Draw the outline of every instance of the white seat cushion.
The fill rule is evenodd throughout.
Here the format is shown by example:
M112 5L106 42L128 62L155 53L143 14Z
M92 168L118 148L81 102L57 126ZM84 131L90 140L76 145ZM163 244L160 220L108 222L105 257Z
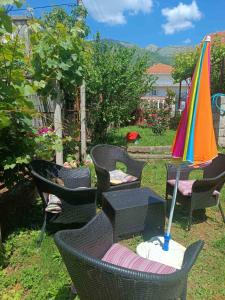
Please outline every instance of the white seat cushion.
M111 170L113 171L109 171L110 177L110 182L113 186L114 185L130 182L136 181L138 178L132 175L130 175L120 170Z

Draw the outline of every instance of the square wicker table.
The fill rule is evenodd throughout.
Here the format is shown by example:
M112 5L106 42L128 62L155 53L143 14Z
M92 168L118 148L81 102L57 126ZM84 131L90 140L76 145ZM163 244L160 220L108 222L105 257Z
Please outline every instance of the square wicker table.
M111 221L113 225L114 231L114 241L119 240L123 238L129 238L138 233L143 233L145 239L149 239L151 237L155 235L162 235L164 231L166 205L166 201L163 199L156 193L152 190L148 188L136 188L134 189L122 190L107 192L103 193L103 210L107 215Z

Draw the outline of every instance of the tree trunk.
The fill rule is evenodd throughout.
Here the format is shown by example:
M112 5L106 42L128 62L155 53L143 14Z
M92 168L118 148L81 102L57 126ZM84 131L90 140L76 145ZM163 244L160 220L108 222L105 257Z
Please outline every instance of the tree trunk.
M58 81L56 84L57 97L56 100L56 105L54 115L54 128L57 135L62 139L62 127L63 129L62 122L62 108L61 110L62 95L59 86ZM56 163L60 165L63 165L63 150L61 151L56 151Z
M83 79L82 85L80 89L80 113L81 131L81 160L83 163L86 159L86 147L87 149L86 142L86 103L85 86L85 82Z

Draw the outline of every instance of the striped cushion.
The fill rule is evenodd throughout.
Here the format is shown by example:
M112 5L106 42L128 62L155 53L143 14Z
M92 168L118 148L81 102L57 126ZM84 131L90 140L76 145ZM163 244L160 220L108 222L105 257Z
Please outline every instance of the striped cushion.
M195 181L196 180L179 180L178 189L182 195L186 196L190 196L192 193L192 187ZM175 186L175 180L168 180L168 182L170 185ZM221 194L219 192L215 190L213 193L214 196Z
M176 271L176 269L172 267L156 262L143 258L139 256L129 249L117 243L114 243L106 253L102 259L104 261L115 265L134 270L158 274L168 274L172 273Z

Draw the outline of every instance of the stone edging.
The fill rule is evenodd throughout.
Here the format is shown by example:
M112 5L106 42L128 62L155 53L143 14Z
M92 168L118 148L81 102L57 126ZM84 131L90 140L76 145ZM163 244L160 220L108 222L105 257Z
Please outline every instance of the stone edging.
M166 159L171 158L171 152L170 154L171 146L133 146L127 148L128 153L134 158L138 159L142 159L146 160L151 159Z

